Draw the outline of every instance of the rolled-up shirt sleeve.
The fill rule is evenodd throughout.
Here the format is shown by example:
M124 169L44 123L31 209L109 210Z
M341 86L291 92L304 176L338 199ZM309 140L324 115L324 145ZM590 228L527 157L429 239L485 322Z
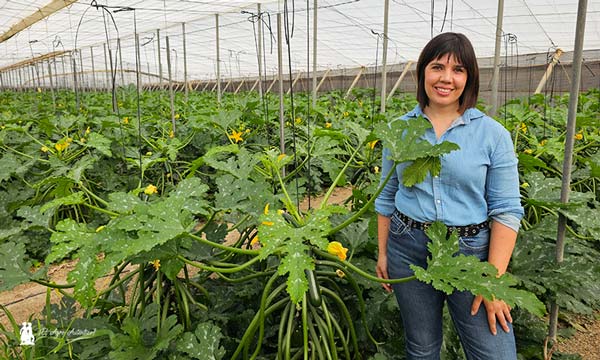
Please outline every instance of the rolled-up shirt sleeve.
M393 214L396 209L395 204L395 198L398 187L398 181L397 172L395 171L394 162L389 159L390 153L389 149L385 148L384 147L382 155L382 164L380 185L391 171L394 171L389 180L375 201L375 208L376 212L384 216L389 217Z
M524 215L524 211L521 203L519 187L518 162L509 133L504 128L491 155L490 162L486 179L486 198L488 206L488 216L494 220L505 225L518 232L520 225L520 221Z

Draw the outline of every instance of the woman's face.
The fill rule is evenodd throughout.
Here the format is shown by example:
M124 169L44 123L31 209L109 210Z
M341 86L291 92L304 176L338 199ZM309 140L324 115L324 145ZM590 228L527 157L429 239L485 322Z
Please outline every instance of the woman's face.
M466 70L462 64L458 63L455 57L449 54L446 54L441 57L430 62L425 68L424 87L429 101L428 107L441 109L442 108L449 108L458 109L459 105L459 99L463 92L466 84L468 75Z

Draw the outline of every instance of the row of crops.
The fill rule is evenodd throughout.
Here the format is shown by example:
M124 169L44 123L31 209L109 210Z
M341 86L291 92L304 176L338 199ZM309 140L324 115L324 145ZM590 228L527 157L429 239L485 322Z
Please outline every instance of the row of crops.
M394 162L413 161L404 178L417 184L439 164L439 157L454 149L453 144L434 146L417 141L428 125L424 119L388 127L387 123L416 105L413 96L391 99L385 115L378 113L371 90L355 90L350 101L337 92L320 95L314 108L302 93L285 101L284 152L280 150L278 97L268 95L263 101L254 93L225 95L219 106L213 93L176 94L173 117L167 92L143 92L139 101L134 87L117 91L116 113L109 93L92 92L75 95L70 92L3 92L0 96L0 290L9 290L24 282L35 281L62 295L60 304L50 304L32 319L36 345L19 347L19 327L3 305L1 310L13 326L1 327L0 357L11 359L356 359L404 359L400 316L393 296L383 291L374 274L377 253L376 220L372 201L380 189L381 146L396 143L392 149ZM442 224L431 227L432 259L427 269L416 269L416 277L398 281L425 281L448 293L456 288L502 298L513 304L518 350L522 359L542 359L547 328L546 310L553 301L563 309L563 323L570 324L574 314L590 314L600 306L600 221L598 217L600 201L600 88L580 94L570 204L559 202L568 97L546 98L542 95L508 102L497 118L511 133L520 162L521 189L525 214L509 274L496 279L493 267L456 255L458 237L448 237ZM299 204L310 195L321 194L326 201L339 186L352 186L352 194L341 207L317 202L300 208ZM53 284L46 274L50 265L73 259L78 262L65 284ZM557 265L554 258L558 214L568 219L565 261ZM448 360L463 356L450 321L446 322L443 354ZM403 142L393 141L405 133L414 134ZM554 353L554 358L574 358L578 356ZM564 325L560 335L568 335L572 328Z

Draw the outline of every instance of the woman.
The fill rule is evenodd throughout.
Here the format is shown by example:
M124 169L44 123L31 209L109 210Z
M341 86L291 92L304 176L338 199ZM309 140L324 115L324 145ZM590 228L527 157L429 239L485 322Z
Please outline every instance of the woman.
M510 135L500 124L475 108L479 87L479 74L476 57L471 43L463 34L443 33L432 39L422 51L417 64L418 89L417 98L419 104L411 111L403 116L401 120L423 116L431 122L432 128L428 130L423 139L433 144L448 141L458 144L461 149L442 156L440 176L429 176L421 183L409 188L402 186L401 175L407 163L398 165L394 173L375 203L378 219L379 254L376 271L382 279L406 277L413 274L410 264L426 267L428 239L423 230L426 224L438 220L449 226L457 227L460 236L459 245L461 253L475 256L494 265L500 275L505 272L514 247L523 212L520 202L517 162ZM408 359L439 359L442 342L442 311L445 300L468 359L516 359L516 349L509 306L500 299L489 301L471 293L456 291L448 296L429 285L418 281L392 285L399 304L405 331L407 355ZM382 180L391 170L394 163L388 159L389 150L383 149ZM391 292L392 286L386 284L384 288Z

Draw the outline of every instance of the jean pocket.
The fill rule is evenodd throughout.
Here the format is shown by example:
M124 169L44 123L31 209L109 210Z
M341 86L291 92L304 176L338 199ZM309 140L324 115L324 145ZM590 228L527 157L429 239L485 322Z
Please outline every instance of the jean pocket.
M459 249L461 254L468 255L472 255L477 257L481 260L486 260L488 256L489 244L489 229L483 229L476 236L471 236L459 237Z
M410 229L410 227L403 221L402 221L396 213L394 213L391 218L389 232L394 235L399 236L401 236L407 233Z

